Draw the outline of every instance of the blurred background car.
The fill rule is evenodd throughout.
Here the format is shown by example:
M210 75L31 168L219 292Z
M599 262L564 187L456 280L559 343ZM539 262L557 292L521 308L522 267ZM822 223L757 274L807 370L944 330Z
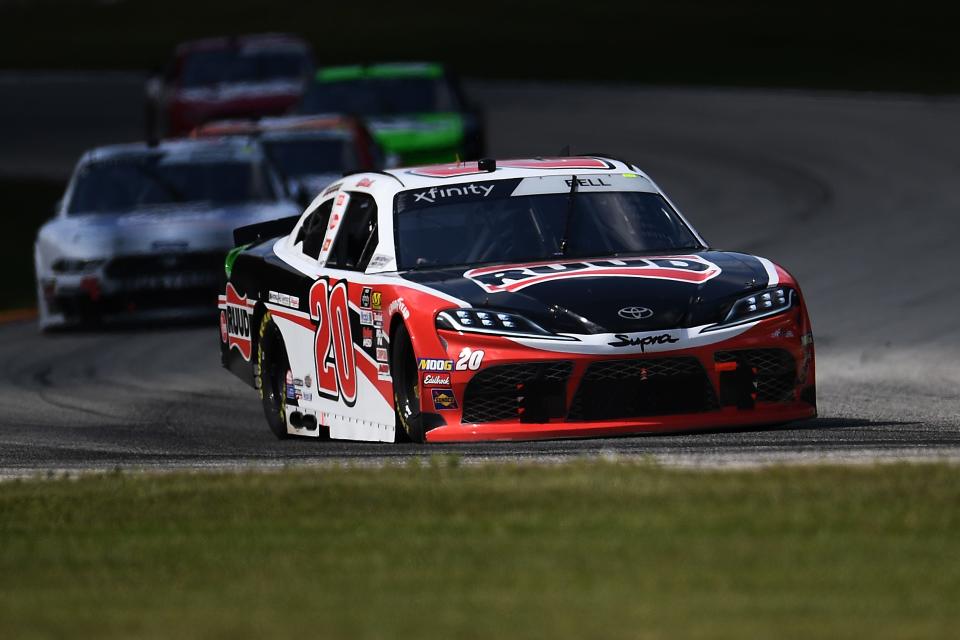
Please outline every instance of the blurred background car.
M437 163L458 160L479 159L485 152L485 129L481 111L467 101L457 78L444 65L433 63L386 63L367 66L359 65L320 68L308 84L296 111L302 114L338 112L364 117L377 142L389 153L397 154L402 165Z
M296 104L301 96L304 83L313 69L313 57L311 47L299 37L285 34L256 34L236 37L211 38L185 42L176 47L174 54L161 76L154 76L147 84L147 117L148 137L185 135L197 126L214 119L269 116L283 114Z
M347 173L379 170L394 164L394 160L387 160L362 120L354 117L332 114L311 116L292 116L251 120L227 120L211 122L194 130L191 135L199 138L236 135L255 136L261 142L266 154L285 180L288 191L304 208L327 186Z
M176 140L153 146L143 143L100 147L82 155L54 217L39 229L34 250L40 328L70 325L90 325L117 320L149 320L210 315L223 274L225 254L233 245L233 230L239 226L297 215L300 208L288 198L283 182L255 140L238 137L209 140Z

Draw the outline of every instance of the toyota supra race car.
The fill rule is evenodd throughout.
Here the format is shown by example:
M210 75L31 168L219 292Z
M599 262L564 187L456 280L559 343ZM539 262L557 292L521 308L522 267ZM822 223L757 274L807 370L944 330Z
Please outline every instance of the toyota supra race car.
M778 424L816 416L814 346L807 311L797 282L782 268L762 257L711 250L650 178L632 164L609 158L588 156L463 163L351 175L331 185L277 238L280 221L236 229L237 248L227 258L227 282L219 303L222 363L259 391L268 424L277 437L295 435L378 441L406 440L436 442L605 436L646 432Z

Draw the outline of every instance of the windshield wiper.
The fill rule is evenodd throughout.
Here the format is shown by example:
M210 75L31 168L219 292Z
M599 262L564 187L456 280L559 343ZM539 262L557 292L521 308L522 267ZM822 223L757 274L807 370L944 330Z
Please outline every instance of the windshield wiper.
M572 175L571 186L568 196L567 207L565 215L564 232L559 247L559 252L554 255L564 256L566 255L575 204L575 198L578 191L578 179L576 175Z

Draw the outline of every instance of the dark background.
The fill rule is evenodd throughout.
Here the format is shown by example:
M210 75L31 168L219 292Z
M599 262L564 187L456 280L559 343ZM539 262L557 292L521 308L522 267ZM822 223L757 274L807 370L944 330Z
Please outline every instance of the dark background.
M271 30L301 33L314 44L319 64L398 59L429 59L451 63L469 77L488 78L605 80L675 85L718 85L910 91L939 93L959 90L958 6L931 2L788 2L748 0L682 0L631 2L598 1L573 4L535 0L512 2L347 2L170 0L157 2L138 0L0 0L0 69L149 69L161 65L177 42L189 38Z

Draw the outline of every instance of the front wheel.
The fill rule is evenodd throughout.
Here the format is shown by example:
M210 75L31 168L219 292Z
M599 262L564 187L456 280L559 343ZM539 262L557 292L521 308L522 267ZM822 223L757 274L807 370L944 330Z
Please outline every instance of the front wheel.
M425 433L420 404L420 388L416 360L409 334L405 326L401 324L392 339L391 366L396 418L396 442L409 441L420 443L425 442Z
M286 382L290 370L288 358L282 336L277 326L272 320L271 314L267 311L260 322L257 354L256 385L259 391L266 419L270 429L278 439L285 439L290 437L287 431L286 414Z

